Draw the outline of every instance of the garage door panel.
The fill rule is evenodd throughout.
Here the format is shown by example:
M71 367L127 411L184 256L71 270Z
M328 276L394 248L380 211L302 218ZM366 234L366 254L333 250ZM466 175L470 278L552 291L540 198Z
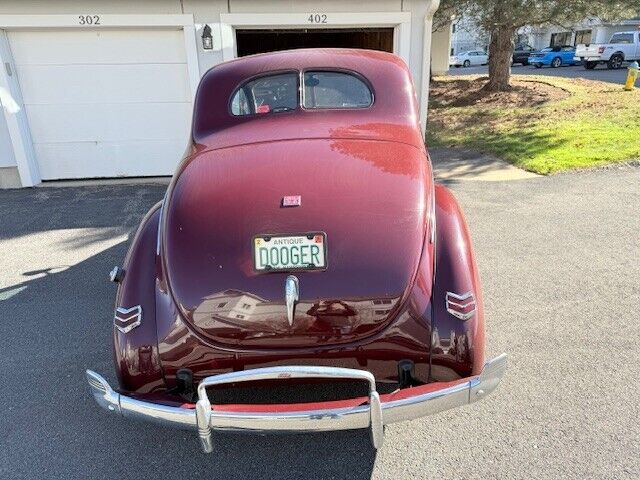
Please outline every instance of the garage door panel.
M71 104L94 103L190 102L190 86L188 80L186 64L141 64L139 65L95 65L23 66L16 68L21 85L23 100L26 105L37 104Z
M29 122L34 143L101 142L113 142L129 140L144 140L187 139L190 127L191 105L186 103L144 103L146 104L58 105L30 105L25 108Z
M65 30L33 31L17 31L8 33L12 52L17 65L115 64L140 63L186 63L186 53L184 47L183 32L179 30L158 30L114 29L84 30L69 29Z
M72 178L165 175L171 175L184 152L189 136L192 107L191 90L186 60L183 30L126 28L98 30L57 29L9 32L10 43L41 177L45 180Z
M111 143L77 143L55 144L37 144L33 146L40 163L40 172L43 180L129 176L141 176L172 175L186 148L186 140L182 142L168 141Z

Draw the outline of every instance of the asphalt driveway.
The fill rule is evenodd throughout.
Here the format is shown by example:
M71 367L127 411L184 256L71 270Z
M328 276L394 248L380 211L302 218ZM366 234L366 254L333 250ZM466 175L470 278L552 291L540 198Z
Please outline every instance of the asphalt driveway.
M451 185L466 212L471 228L483 282L488 326L488 355L508 352L510 365L500 390L483 402L419 421L388 426L384 448L373 452L366 432L276 436L216 435L214 454L202 455L195 434L126 422L99 409L89 397L83 370L89 366L114 379L110 341L114 286L106 281L109 268L121 262L134 229L145 211L163 196L164 185L74 187L0 191L0 405L0 479L89 478L99 479L182 478L474 478L586 478L637 479L640 475L639 322L640 288L640 168L620 168L507 182L465 182Z
M587 70L582 66L564 66L557 68L544 67L539 69L530 65L526 66L519 65L512 66L512 74L517 75L540 75L555 76L571 78L582 78L606 82L623 85L627 75L627 68L628 64L624 64L623 68L616 70L608 70L605 65L601 65L592 70ZM449 75L488 75L488 66L475 66L467 68L450 68Z

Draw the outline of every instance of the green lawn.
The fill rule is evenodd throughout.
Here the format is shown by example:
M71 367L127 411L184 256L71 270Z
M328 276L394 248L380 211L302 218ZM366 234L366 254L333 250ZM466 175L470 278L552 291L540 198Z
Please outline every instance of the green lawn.
M495 93L487 100L477 92L484 80L472 77L443 77L434 79L427 131L427 143L431 146L458 146L493 154L521 168L538 173L547 174L573 169L590 167L640 158L640 89L630 92L624 91L621 85L577 79L534 76L512 76L517 90L504 95ZM543 98L527 100L528 89L540 90ZM456 98L463 101L452 101Z

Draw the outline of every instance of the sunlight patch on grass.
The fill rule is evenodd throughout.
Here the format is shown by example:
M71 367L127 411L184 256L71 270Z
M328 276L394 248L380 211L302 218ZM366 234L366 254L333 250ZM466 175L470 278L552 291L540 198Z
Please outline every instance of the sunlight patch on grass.
M545 77L512 77L519 82L543 83L570 92L568 97L534 106L503 106L498 103L453 107L440 105L436 96L431 103L427 131L427 141L430 146L464 147L492 154L521 168L541 174L548 174L576 168L585 168L640 158L640 90L624 92L622 86L580 79ZM472 77L445 78L435 79L435 83L456 81L461 84L460 95L465 96L464 80L474 82L479 81Z

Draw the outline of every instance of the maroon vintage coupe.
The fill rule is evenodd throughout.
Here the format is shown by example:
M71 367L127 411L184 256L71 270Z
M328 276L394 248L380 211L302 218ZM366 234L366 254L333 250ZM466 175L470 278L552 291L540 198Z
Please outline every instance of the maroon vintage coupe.
M330 49L290 51L246 57L214 67L204 75L196 95L190 146L163 199L144 217L123 264L111 272L118 285L113 332L118 389L113 389L101 375L87 370L88 382L98 405L123 416L196 429L205 452L212 451L211 430L276 431L313 431L370 428L374 448L381 447L385 424L421 417L482 399L497 387L507 367L504 354L485 363L484 315L480 284L468 230L457 202L446 188L434 184L431 166L420 129L417 100L407 66L396 55L373 51ZM354 382L355 398L342 387Z

